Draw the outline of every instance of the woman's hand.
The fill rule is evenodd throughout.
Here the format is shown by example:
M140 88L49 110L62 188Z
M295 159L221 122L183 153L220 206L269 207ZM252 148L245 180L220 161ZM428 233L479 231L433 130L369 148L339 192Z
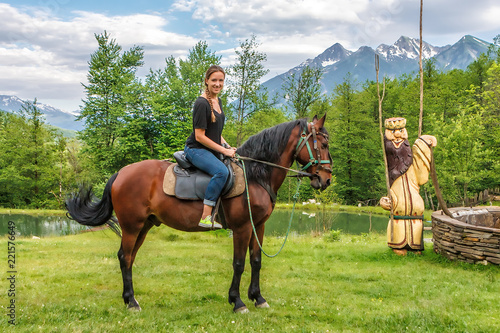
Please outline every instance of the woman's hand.
M224 151L222 153L226 156L233 158L234 157L236 152L236 148L232 147L228 147L230 148L224 148Z

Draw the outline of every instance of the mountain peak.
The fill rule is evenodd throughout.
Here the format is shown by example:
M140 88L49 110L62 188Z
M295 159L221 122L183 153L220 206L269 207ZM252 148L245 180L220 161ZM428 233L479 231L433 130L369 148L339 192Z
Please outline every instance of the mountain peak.
M367 46L362 46L355 52L347 50L339 43L335 43L315 58L310 59L280 75L274 77L263 83L262 86L268 88L269 93L281 93L283 79L295 73L300 73L306 65L314 66L323 69L322 86L325 92L333 91L336 85L341 83L349 72L358 83L368 80L375 80L375 73L373 64L375 52L380 55L380 69L383 74L392 78L418 71L418 66L420 43L418 39L402 35L393 45L380 44L375 50ZM472 36L467 35L455 44L439 47L423 42L423 59L432 59L436 62L436 66L439 70L464 69L482 53L486 52L490 44Z
M83 122L75 120L75 114L64 111L51 106L47 104L37 102L36 106L41 112L45 117L47 123L61 128L73 130L81 130L83 127ZM8 95L0 95L0 110L11 112L16 112L22 109L26 101L23 100L16 96Z
M333 65L343 60L344 60L352 54L352 52L346 49L339 43L336 43L327 49L322 53L313 59L309 59L304 62L298 66L298 69L302 68L306 66L319 67L323 68L329 66Z
M420 41L421 40L405 36L401 36L394 44L390 46L385 44L382 44L377 47L376 52L385 58L389 61L397 60L398 58L403 59L418 59L420 52ZM422 44L422 55L424 59L428 59L433 57L440 53L444 48L432 46L424 41Z
M487 47L491 44L490 43L470 35L466 35L462 37L457 43L466 43L477 44L481 44Z
M490 43L475 37L468 35L463 37L456 43L451 46L449 46L435 57L436 63L440 68L448 70L455 69L465 69L467 66L478 58L480 54L487 52Z

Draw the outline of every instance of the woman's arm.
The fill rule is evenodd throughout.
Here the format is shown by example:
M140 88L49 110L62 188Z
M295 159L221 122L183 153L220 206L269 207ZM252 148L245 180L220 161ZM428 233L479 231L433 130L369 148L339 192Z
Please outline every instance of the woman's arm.
M195 128L195 137L196 141L208 148L223 154L223 155L231 157L234 157L235 153L235 150L231 148L229 149L225 148L222 146L216 143L206 136L205 131L205 129ZM226 143L226 142L221 136L221 141L222 143Z

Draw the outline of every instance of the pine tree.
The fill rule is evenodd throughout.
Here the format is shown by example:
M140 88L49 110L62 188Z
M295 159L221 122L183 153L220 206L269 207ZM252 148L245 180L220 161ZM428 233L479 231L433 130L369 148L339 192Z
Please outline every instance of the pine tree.
M308 66L305 66L300 73L293 73L288 77L285 80L283 84L283 89L285 93L285 98L292 107L297 119L306 117L308 116L308 112L313 104L321 99L322 88L320 82L322 75L322 69Z
M253 114L259 110L258 106L262 106L262 101L266 102L265 108L269 107L268 96L265 91L259 91L260 83L260 79L268 73L263 64L268 59L265 53L257 51L259 45L256 40L256 36L252 34L251 38L240 43L240 49L235 51L236 55L236 63L231 67L229 72L231 76L231 88L230 97L234 99L234 103L231 105L232 111L232 119L236 128L236 139L238 147L243 141L243 139L248 133L245 128L245 123Z
M105 32L101 34L96 34L95 37L98 43L98 50L92 54L89 63L88 84L83 84L86 94L78 120L85 119L85 129L80 133L80 137L86 144L86 150L94 162L97 170L105 177L113 173L126 164L120 157L119 151L115 149L118 143L130 102L134 100L135 92L133 88L136 81L135 74L137 68L143 64L143 50L136 46L127 51L122 53L122 48Z
M17 114L6 115L2 120L2 134L0 138L0 145L2 149L0 156L0 204L10 207L53 208L59 208L51 192L58 189L58 170L55 166L56 158L56 141L61 137L45 124L43 114L35 102L26 102Z
M157 125L158 139L156 143L157 155L162 158L171 157L175 152L184 148L185 141L192 130L192 109L195 101L205 89L204 82L204 76L207 69L212 65L219 65L221 57L209 49L207 42L201 41L190 50L186 60L181 59L177 61L172 55L166 59L166 68L155 71L151 71L146 80L147 94L147 102L151 107L152 113Z
M335 179L334 188L337 195L345 202L349 204L356 204L360 201L365 201L376 198L378 194L385 188L383 180L383 163L376 119L369 116L372 105L373 95L356 91L353 79L348 75L343 83L336 86L332 98L333 112L329 113L330 123L330 146L333 162L332 168Z

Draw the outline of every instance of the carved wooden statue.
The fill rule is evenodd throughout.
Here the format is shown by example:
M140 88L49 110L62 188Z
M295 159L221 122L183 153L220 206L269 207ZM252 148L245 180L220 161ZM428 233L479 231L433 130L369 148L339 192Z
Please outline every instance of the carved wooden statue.
M387 160L387 166L389 175L390 193L392 200L394 217L392 223L389 221L387 233L388 245L396 254L405 255L408 250L419 253L424 250L423 237L423 224L424 202L419 193L419 187L427 182L431 163L431 147L435 147L437 143L436 137L429 135L423 135L416 140L411 148L409 144L405 118L390 118L385 120L385 130L384 141ZM381 197L380 204L385 210L390 210L390 197Z

